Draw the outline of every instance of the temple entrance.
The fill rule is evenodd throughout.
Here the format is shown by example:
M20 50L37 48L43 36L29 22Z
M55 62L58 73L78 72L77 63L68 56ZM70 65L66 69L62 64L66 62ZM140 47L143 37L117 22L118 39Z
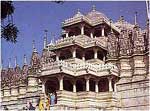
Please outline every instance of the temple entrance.
M47 96L49 93L57 92L55 91L59 89L59 84L57 78L48 78L50 79L46 81L45 86L45 92Z

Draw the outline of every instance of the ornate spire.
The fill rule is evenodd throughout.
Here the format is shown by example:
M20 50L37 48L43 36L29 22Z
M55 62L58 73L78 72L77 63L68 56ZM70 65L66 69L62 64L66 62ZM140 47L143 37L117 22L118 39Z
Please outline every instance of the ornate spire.
M134 20L134 24L137 25L137 12L135 12Z
M94 4L92 7L92 11L96 11L96 6Z
M77 9L77 14L80 14L80 9Z
M111 33L113 33L112 26L112 19L108 20L110 21L110 29Z
M36 48L35 47L35 41L34 39L32 43L33 51L33 52L37 52Z
M120 16L118 22L123 23L124 21L124 16Z
M25 53L24 56L24 65L27 65L27 59Z
M45 30L44 29L45 34L44 39L44 50L46 48L47 42L47 32L49 31Z
M15 67L17 67L17 56L15 56Z
M11 68L11 59L10 57L8 63L9 61L8 65L8 68Z

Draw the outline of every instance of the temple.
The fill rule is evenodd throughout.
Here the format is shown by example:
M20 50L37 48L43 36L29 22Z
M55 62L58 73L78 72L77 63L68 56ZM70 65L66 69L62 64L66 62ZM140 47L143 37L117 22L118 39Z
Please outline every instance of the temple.
M47 39L47 32L45 30L43 51L41 57L35 47L35 43L33 40L33 49L30 64L27 64L26 56L24 56L24 64L22 68L17 64L17 60L15 58L15 65L14 69L9 62L9 67L6 69L3 68L1 72L1 94L2 102L1 100L2 107L7 105L8 109L16 110L20 110L27 105L28 102L32 102L34 106L41 95L45 101L45 96L56 91L57 96L57 100L56 104L50 106L51 109L56 110L102 110L100 111L109 110L147 110L150 108L149 97L149 81L150 77L149 70L149 60L148 56L149 52L149 21L147 21L146 28L142 31L135 17L135 23L133 24L127 22L122 15L116 22L114 22L102 13L96 10L95 6L93 6L91 11L87 14L83 14L78 10L74 16L62 22L62 34L59 40L48 42Z

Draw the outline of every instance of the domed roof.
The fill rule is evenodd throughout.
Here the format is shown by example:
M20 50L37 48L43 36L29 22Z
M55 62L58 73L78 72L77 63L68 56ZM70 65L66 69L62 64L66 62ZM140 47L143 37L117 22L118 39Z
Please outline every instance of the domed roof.
M93 6L92 9L92 11L87 14L86 17L87 17L91 20L93 21L96 20L100 19L105 20L109 20L106 15L98 11L97 12L95 6Z
M73 17L74 18L84 16L80 11L79 8L77 12Z
M128 22L124 20L123 16L120 16L119 20L113 24L120 29L125 29L123 28L128 29L133 29L134 25L130 23L128 23Z

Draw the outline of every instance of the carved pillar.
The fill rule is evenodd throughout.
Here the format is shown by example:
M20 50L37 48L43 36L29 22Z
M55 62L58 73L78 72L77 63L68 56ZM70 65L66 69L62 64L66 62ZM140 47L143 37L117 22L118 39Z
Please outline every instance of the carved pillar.
M63 90L63 81L64 75L60 75L59 77L58 75L59 85L59 90Z
M94 48L94 59L97 59L98 53L98 49Z
M83 52L82 55L82 60L86 61L85 60L85 52Z
M108 78L109 86L109 92L113 91L112 84L112 77L108 77L107 80Z
M95 92L99 92L98 84L99 80L96 80L95 83Z
M74 80L72 81L73 85L73 92L76 92L76 80Z
M105 36L105 32L104 25L101 30L102 37L103 36Z
M84 24L82 24L81 27L81 35L84 35Z
M90 76L85 76L86 84L86 91L89 91L90 90L89 79L90 81Z
M60 53L61 52L56 52L56 61L59 61Z
M93 37L94 31L92 30L91 29L90 36L92 39Z
M71 57L76 58L76 47L74 47L71 49L72 55L73 56Z

